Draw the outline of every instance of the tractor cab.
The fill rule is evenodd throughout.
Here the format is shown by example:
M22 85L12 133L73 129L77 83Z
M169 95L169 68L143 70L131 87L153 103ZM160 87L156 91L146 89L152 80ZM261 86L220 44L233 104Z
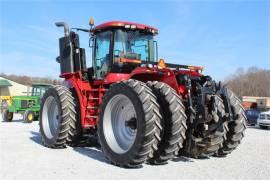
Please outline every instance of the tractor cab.
M128 22L118 21L113 21L102 24L95 27L93 21L90 20L91 29L71 28L70 32L69 27L65 22L56 23L57 27L63 26L65 31L65 36L59 39L60 51L60 56L56 59L60 64L62 76L70 73L79 72L77 71L87 72L91 79L102 80L109 73L129 73L137 67L141 65L142 62L156 62L158 57L157 50L157 43L154 39L154 36L158 33L158 29L146 25ZM88 32L90 35L89 45L92 49L92 67L88 68L86 66L85 49L80 47L79 39L79 35L73 31L74 30Z
M105 75L109 72L114 73L129 73L135 68L140 65L142 61L153 62L157 61L157 43L154 39L154 37L157 33L157 29L145 25L127 22L114 21L99 25L91 30L94 35L93 58L93 66L96 79L103 79Z
M53 86L49 84L34 84L33 83L32 88L31 96L40 96L38 97L42 98L47 89L48 89Z

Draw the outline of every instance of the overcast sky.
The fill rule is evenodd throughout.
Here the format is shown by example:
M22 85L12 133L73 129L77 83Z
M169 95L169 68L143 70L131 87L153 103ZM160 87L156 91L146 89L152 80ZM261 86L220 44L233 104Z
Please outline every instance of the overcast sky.
M41 1L7 0L0 0L0 14L1 18L0 25L0 72L11 74L38 76L49 76L55 78L59 76L59 65L55 61L55 57L59 55L58 48L58 38L63 35L63 30L56 27L53 22L60 21L67 21L71 27L78 27L89 28L88 24L89 18L94 17L96 25L105 22L112 20L119 20L132 21L151 25L159 29L159 35L156 37L159 45L159 57L164 58L166 62L193 65L205 66L205 73L211 75L216 79L221 80L235 72L237 68L242 67L247 68L251 66L256 66L270 69L270 1L258 1L260 0L248 1L236 0L216 1L212 0L204 1L200 0L192 1L116 1L82 1L78 0L68 1L45 0ZM81 36L81 45L88 49L87 55L88 64L91 65L90 49L88 47L88 36L85 34Z

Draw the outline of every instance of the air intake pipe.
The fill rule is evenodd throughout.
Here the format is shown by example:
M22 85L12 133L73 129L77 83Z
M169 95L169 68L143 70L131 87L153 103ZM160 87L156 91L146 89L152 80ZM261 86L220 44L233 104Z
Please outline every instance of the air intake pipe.
M65 22L57 22L54 24L58 27L64 27L64 36L67 37L69 36L69 25Z

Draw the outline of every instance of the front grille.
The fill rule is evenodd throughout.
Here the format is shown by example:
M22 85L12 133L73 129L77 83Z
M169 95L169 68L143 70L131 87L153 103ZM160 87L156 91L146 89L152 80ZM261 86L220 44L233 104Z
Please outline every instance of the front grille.
M259 123L259 125L268 126L270 126L270 122L269 124L267 123Z
M21 108L27 108L35 106L36 104L34 100L21 100Z

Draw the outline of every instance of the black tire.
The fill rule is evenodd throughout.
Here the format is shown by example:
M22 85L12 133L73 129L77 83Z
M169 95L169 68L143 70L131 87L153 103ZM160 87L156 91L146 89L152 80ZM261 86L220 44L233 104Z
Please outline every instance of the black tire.
M59 85L52 88L49 88L45 93L42 99L40 115L40 123L39 121L40 128L40 132L42 136L43 144L48 147L53 148L62 148L66 147L67 143L71 142L73 134L70 127L74 127L74 125L76 121L76 115L74 99L72 96L72 94L68 88ZM49 131L53 130L50 126L45 124L48 123L49 125L49 119L47 116L51 114L47 111L49 111L47 108L47 104L45 104L50 102L48 101L54 101L58 110L57 113L56 119L58 119L58 125L56 129L54 134L49 135Z
M147 161L151 164L164 164L169 160L175 157L175 155L178 155L179 150L183 147L183 143L185 139L185 133L187 128L186 123L187 118L185 112L185 108L183 104L181 99L175 90L168 85L164 83L155 81L156 82L148 82L147 84L152 90L155 95L156 95L158 103L159 103L162 116L162 121L163 131L161 137L161 141L158 147L158 151L154 152L154 157Z
M33 112L34 111L28 110L27 109L24 113L23 118L24 122L27 123L32 123L33 119L34 121L35 115Z
M227 128L226 139L223 143L223 147L219 149L219 151L215 155L221 157L225 156L230 153L237 148L241 141L244 136L244 132L247 127L246 122L247 120L245 115L245 111L242 105L240 100L231 90L227 89L227 93L231 108L233 116L234 117L232 121L229 121L229 119L227 119L227 124L228 124Z
M11 122L13 119L13 112L9 112L8 110L4 110L3 113L3 115L2 116L4 121L7 122Z
M226 123L224 123L222 118L225 116L225 110L224 106L223 101L220 96L215 95L215 105L217 109L217 114L219 118L218 122L213 122L213 119L212 121L208 123L208 129L206 133L207 134L202 137L198 137L196 134L192 134L190 141L186 140L184 149L184 152L180 154L182 154L189 157L196 158L205 158L215 154L219 149L222 145L223 142L225 138L226 130L225 132L226 127Z
M268 129L268 126L266 126L260 125L260 128L263 129Z
M112 85L105 95L104 95L102 104L100 108L100 115L98 123L98 135L102 150L109 161L113 164L122 167L137 167L148 160L148 159L153 157L154 152L157 151L157 148L160 141L160 132L162 131L162 127L160 123L161 117L158 103L157 102L156 97L152 92L150 88L144 83L136 80L131 79L129 80L120 82ZM126 97L130 100L133 105L134 109L136 113L136 134L134 142L130 147L125 153L119 153L112 149L106 140L105 134L104 123L104 114L106 110L107 105L111 102L110 100L118 96L122 96Z
M74 101L75 107L76 115L75 119L73 119L70 125L70 135L71 133L70 140L68 141L68 145L73 147L80 146L80 145L85 142L82 142L83 138L83 132L81 124L81 120L80 107L79 101L75 88L74 88L70 89L70 90L72 94L72 97L74 97Z
M35 114L34 120L39 121L39 112Z

